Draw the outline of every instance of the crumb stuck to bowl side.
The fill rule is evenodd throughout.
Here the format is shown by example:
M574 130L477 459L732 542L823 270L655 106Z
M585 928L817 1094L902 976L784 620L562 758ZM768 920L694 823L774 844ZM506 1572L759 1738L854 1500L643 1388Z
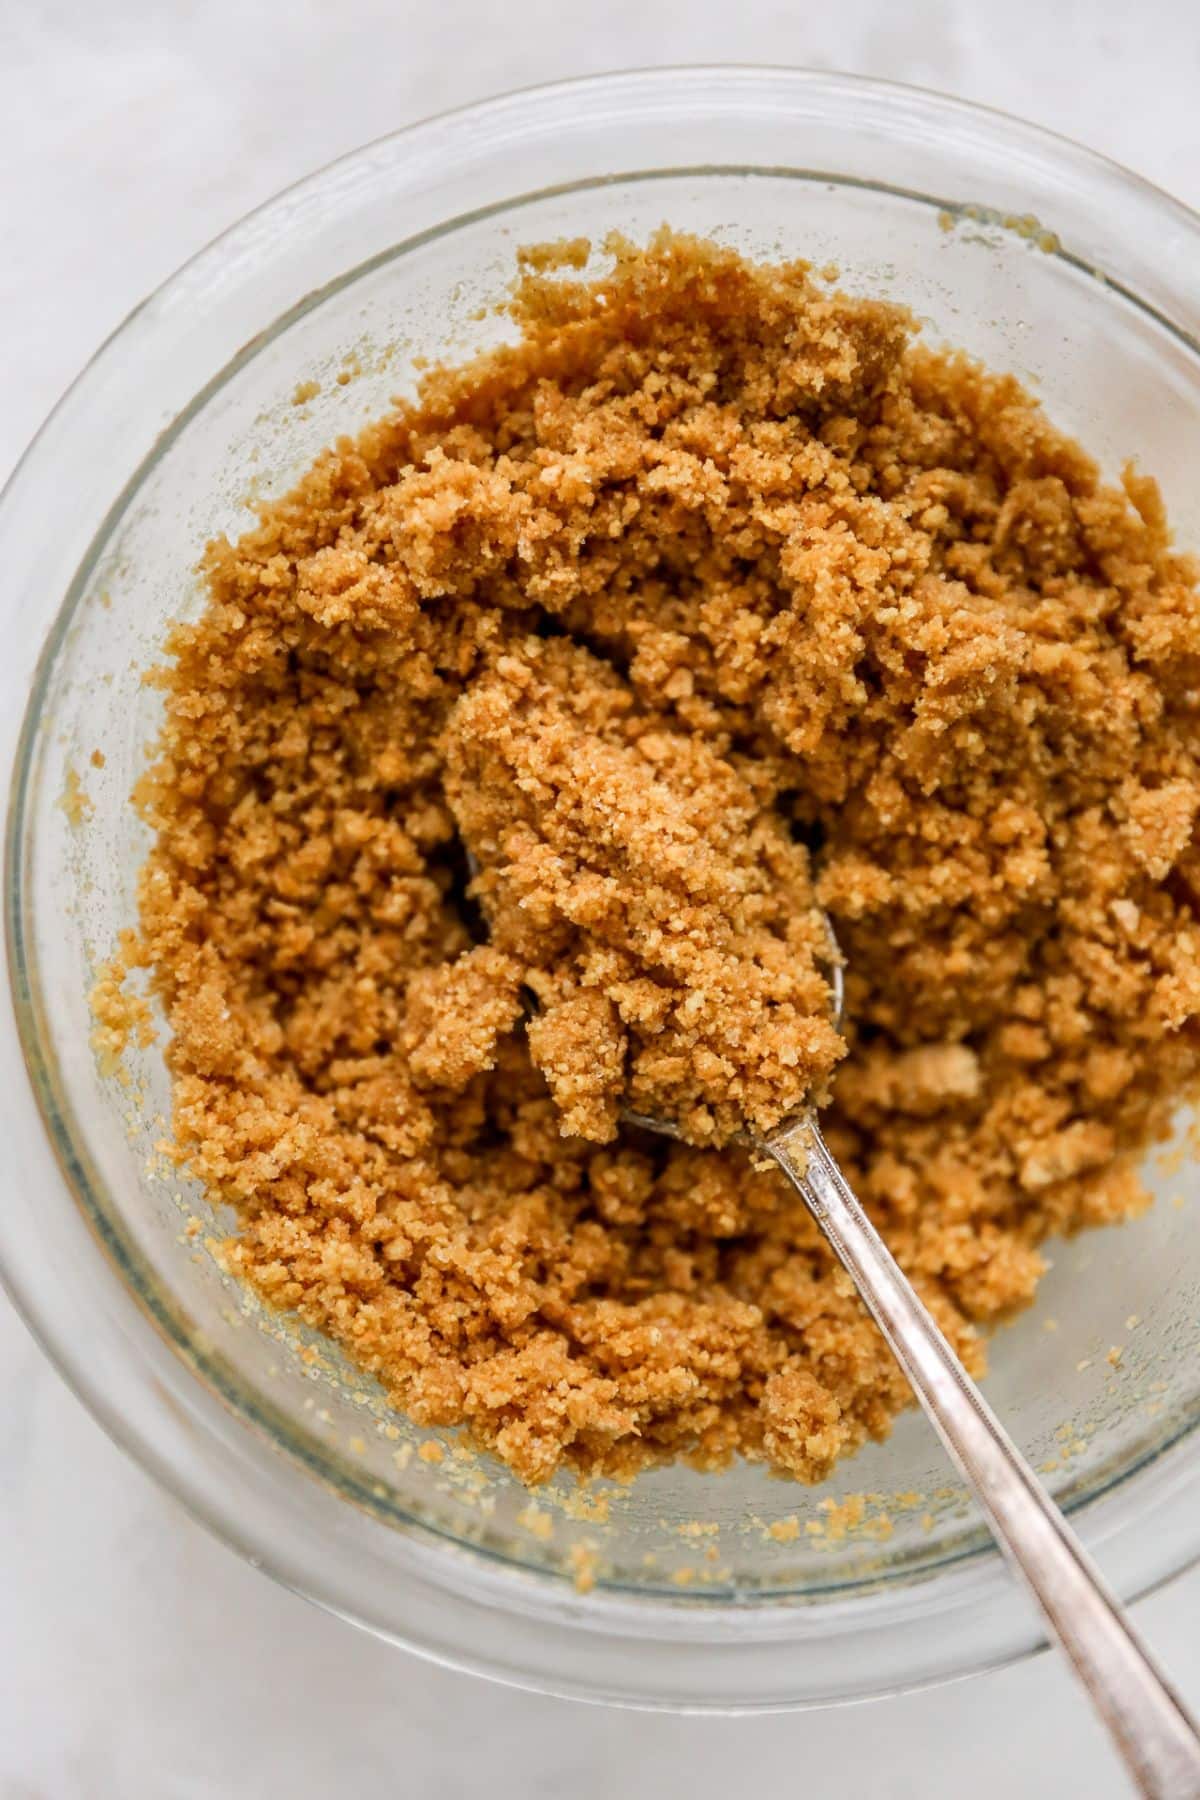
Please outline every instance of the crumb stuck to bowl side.
M739 1452L811 1482L888 1424L909 1397L901 1376L791 1192L735 1149L612 1136L616 1099L636 1085L641 1054L705 1140L720 1140L771 1044L800 1090L832 1088L827 1136L903 1264L973 1369L983 1356L976 1331L1032 1297L1047 1234L1125 1217L1143 1202L1132 1163L1196 1080L1200 994L1195 716L1200 630L1194 568L1172 552L1154 484L1132 474L1115 490L1013 380L919 346L901 308L832 294L799 266L753 266L715 247L664 234L643 251L617 243L611 275L573 280L545 253L528 258L513 301L521 342L428 377L416 402L325 456L242 540L210 547L206 614L171 637L163 741L137 799L157 838L141 882L141 935L120 962L148 967L170 1024L176 1155L241 1217L229 1260L266 1298L333 1336L422 1424L461 1424L532 1483L566 1466L620 1475L681 1454L713 1467ZM819 1007L813 882L847 957L846 1060ZM653 882L696 912L666 955L633 903ZM756 997L753 1043L730 1039L729 968ZM694 1017L683 994L716 932L722 951ZM494 941L476 944L465 847ZM547 1002L532 1034L521 1019L526 986ZM113 1039L122 1016L110 970L102 994Z

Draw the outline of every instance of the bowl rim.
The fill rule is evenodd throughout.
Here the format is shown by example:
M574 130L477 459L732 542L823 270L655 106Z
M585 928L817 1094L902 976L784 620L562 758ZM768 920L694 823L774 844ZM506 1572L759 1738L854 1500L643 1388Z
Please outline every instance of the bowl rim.
M132 311L106 339L59 402L18 463L0 498L0 532L19 507L22 487L65 413L85 394L94 373L140 327L152 327L155 310L194 273L229 257L244 241L261 238L261 228L279 222L297 198L320 193L342 171L362 165L380 148L392 152L446 128L472 134L481 122L540 103L553 103L568 112L582 96L623 91L638 104L708 81L752 83L759 79L792 84L819 99L871 96L878 102L917 103L926 110L970 124L986 119L996 129L1077 166L1148 201L1159 216L1165 212L1196 243L1200 243L1200 219L1184 205L1139 176L1053 132L1015 120L1001 112L928 90L852 76L745 64L700 64L613 73L523 88L418 121L334 160L272 197L209 242ZM203 1501L196 1485L183 1478L179 1465L130 1425L127 1414L92 1382L69 1333L64 1334L43 1304L34 1279L6 1245L0 1225L0 1278L42 1347L79 1398L119 1444L183 1502L201 1522L252 1561L269 1566L262 1543L231 1528L228 1512ZM30 773L30 745L39 720L32 703L13 754L12 795L8 818L6 893L7 954L26 1073L36 1092L23 1089L27 1104L34 1099L58 1160L59 1176L74 1190L77 1172L65 1167L62 1135L47 1114L46 1098L34 1068L35 1054L27 1038L38 1035L28 992L21 992L25 970L21 938L22 856L22 804ZM33 688L34 698L70 620L70 591L51 624ZM582 1682L537 1681L500 1666L488 1666L488 1673L557 1691L581 1691ZM1039 1647L1038 1633L1026 1631L1017 1647L974 1663L975 1667L994 1666ZM92 544L101 540L143 473L143 462L100 525ZM1146 1592L1200 1558L1200 1536L1187 1557L1137 1589ZM427 1643L413 1642L409 1646L467 1667L481 1667L481 1659L445 1653ZM302 1574L282 1560L271 1570L285 1583L306 1591ZM991 1548L967 1553L970 1563L998 1570L998 1554ZM336 1611L348 1612L333 1594L312 1594ZM455 215L436 228L441 232L452 230L464 221ZM961 1572L972 1591L978 1569L971 1565ZM613 1691L602 1696L636 1703L636 1697ZM485 210L511 206L525 196L515 195ZM898 1691L909 1684L899 1681L871 1691ZM172 1354L183 1358L183 1347L173 1332ZM400 1635L362 1617L388 1637ZM571 1626L599 1624L576 1616ZM176 428L186 415L178 414L170 429ZM204 1379L192 1361L190 1372ZM202 404L207 388L192 403Z

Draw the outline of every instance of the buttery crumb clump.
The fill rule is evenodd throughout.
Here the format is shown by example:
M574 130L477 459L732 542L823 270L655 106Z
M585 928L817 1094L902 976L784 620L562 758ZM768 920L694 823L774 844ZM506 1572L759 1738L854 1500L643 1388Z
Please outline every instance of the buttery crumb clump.
M526 255L512 305L517 341L426 377L416 400L325 455L240 541L210 546L204 614L172 633L160 750L136 797L156 837L140 886L140 933L119 964L146 967L169 1024L176 1155L241 1221L228 1261L266 1298L329 1334L423 1426L462 1426L533 1484L562 1467L621 1476L680 1454L712 1468L741 1453L811 1483L888 1425L909 1398L903 1379L802 1206L729 1138L816 1098L832 1146L895 1252L972 1369L982 1364L979 1330L1032 1298L1046 1235L1126 1217L1144 1203L1134 1163L1198 1080L1200 607L1194 566L1171 550L1157 488L1131 472L1114 488L1013 379L919 345L903 309L832 292L801 265L757 266L719 248L663 232L645 250L613 242L611 272L589 280L586 244ZM823 907L845 955L846 1021L833 1028ZM677 1118L692 1141L672 1143L621 1123L622 1108ZM113 971L103 981L105 1051L121 1034Z
M673 1123L693 1142L730 1138L748 1122L765 1130L824 1090L842 1045L830 1013L828 929L815 902L807 851L747 777L696 733L668 727L660 713L643 711L611 664L566 641L530 639L475 680L454 707L444 738L446 798L480 874L471 887L489 922L491 943L508 954L517 980L522 970L539 1008L527 1031L528 1049L558 1108L562 1132L604 1142L616 1138L621 1107Z

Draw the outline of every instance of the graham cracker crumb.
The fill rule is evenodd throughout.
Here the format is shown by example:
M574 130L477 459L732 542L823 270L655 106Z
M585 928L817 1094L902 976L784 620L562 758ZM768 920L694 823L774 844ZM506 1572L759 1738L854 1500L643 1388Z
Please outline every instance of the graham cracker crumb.
M94 805L84 789L78 772L73 765L68 765L65 772L60 805L70 824L78 829L93 816Z
M533 1485L563 1469L622 1477L681 1455L712 1469L740 1453L809 1483L889 1428L909 1389L803 1207L732 1139L739 1126L823 1100L826 1137L899 1259L974 1372L984 1364L981 1330L1030 1302L1049 1235L1127 1218L1146 1203L1135 1164L1197 1080L1200 1052L1196 728L1200 604L1193 565L1172 550L1155 487L1131 471L1113 487L1016 381L921 344L903 309L834 292L802 264L754 265L721 248L662 233L645 250L614 241L611 273L582 279L583 246L528 256L510 308L521 337L462 368L428 370L416 400L319 460L242 538L208 547L206 611L171 634L160 749L136 796L155 843L140 883L140 931L97 984L98 1049L111 1058L150 1021L121 985L129 967L147 967L170 1028L174 1156L240 1219L226 1260L263 1298L330 1336L423 1428L461 1427ZM832 1028L823 907L846 958L846 1023ZM625 1107L670 1115L691 1141L664 1142L620 1122Z
M823 1522L826 1535L833 1541L839 1541L862 1526L866 1514L867 1500L864 1494L851 1494L839 1503L827 1498L819 1503L825 1516Z
M594 1547L586 1544L573 1544L568 1553L568 1560L572 1573L574 1586L581 1595L591 1592L595 1586L598 1567L598 1555Z
M553 1533L553 1518L549 1513L531 1504L515 1515L517 1524L542 1542L549 1541Z
M604 1524L608 1522L611 1506L611 1495L607 1493L590 1494L583 1486L559 1497L559 1503L565 1516L578 1521Z

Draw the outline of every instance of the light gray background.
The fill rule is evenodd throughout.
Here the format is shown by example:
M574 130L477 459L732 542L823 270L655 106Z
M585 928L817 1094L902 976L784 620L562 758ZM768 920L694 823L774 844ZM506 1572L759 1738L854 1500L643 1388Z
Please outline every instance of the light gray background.
M816 1715L727 1721L620 1714L515 1694L389 1651L273 1586L208 1538L113 1449L48 1368L0 1299L0 1800L249 1800L264 1796L560 1797L687 1795L702 1800L750 1788L866 1800L1124 1795L1125 1784L1066 1675L1050 1658L937 1692ZM142 296L200 244L281 186L356 144L428 113L519 84L618 67L676 61L757 60L846 69L939 87L1033 118L1103 150L1200 207L1200 11L1193 0L836 0L773 5L766 0L527 0L505 7L463 0L0 0L0 478L91 349ZM1200 1709L1200 1573L1140 1606L1140 1622Z

